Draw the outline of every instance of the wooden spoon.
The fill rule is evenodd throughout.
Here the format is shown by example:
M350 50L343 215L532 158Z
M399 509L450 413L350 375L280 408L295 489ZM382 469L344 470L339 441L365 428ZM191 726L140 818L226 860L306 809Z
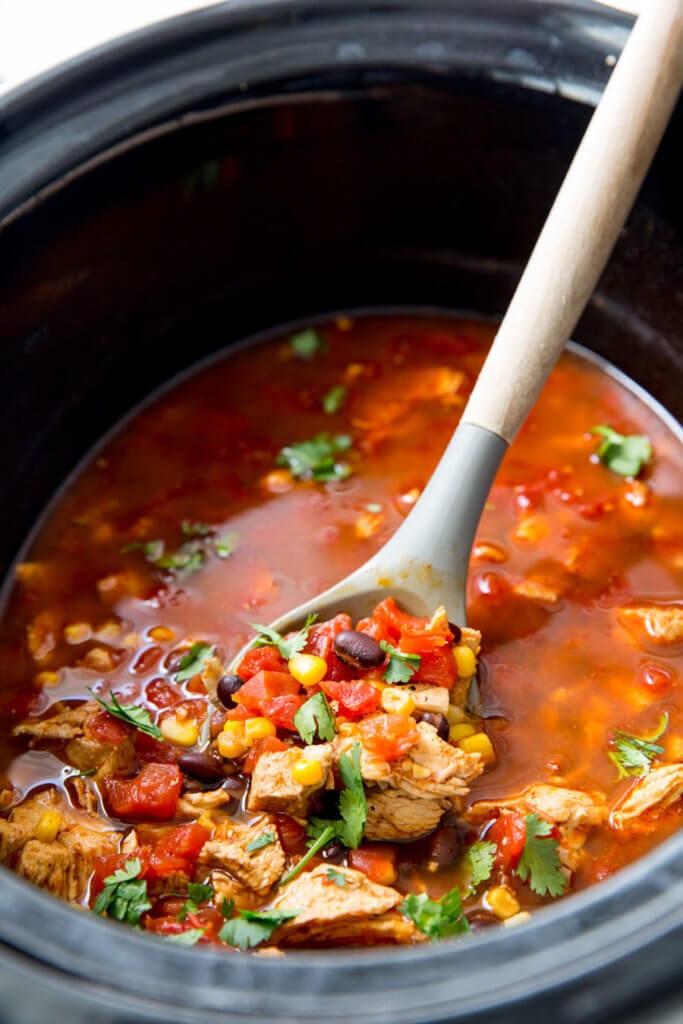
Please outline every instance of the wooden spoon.
M489 490L504 454L533 405L595 287L657 149L683 83L683 0L647 0L587 129L550 212L456 430L415 508L390 540L368 562L338 584L275 620L273 627L283 634L300 627L312 612L324 620L343 610L355 620L368 614L390 592L410 614L429 615L442 604L453 622L464 624L466 578L472 542Z

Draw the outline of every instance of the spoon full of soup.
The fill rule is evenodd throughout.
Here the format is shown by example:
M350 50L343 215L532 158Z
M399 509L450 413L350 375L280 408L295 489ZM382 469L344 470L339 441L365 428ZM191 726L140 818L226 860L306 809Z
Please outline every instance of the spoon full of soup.
M573 160L509 306L459 424L417 504L393 537L364 565L336 585L280 617L271 626L282 634L300 628L312 614L325 620L344 610L355 620L365 616L390 593L412 615L429 615L438 605L446 607L450 620L465 623L465 589L471 545L490 488L503 456L527 416L593 292L656 151L680 91L683 78L683 0L649 0L638 19Z

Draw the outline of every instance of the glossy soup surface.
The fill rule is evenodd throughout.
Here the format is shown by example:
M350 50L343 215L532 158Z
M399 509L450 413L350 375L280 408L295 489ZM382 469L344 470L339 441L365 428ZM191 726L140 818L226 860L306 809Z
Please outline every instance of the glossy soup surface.
M54 754L8 737L11 727L27 715L41 715L57 702L115 690L121 701L143 703L173 669L173 648L189 639L218 644L229 658L250 636L248 621L266 623L345 576L383 544L413 507L458 420L490 342L492 328L488 324L438 316L373 316L322 325L326 349L301 359L285 336L230 354L169 390L141 412L102 448L55 504L27 555L1 624L0 787L18 798L42 783L64 784L65 766ZM608 751L614 728L644 737L668 714L663 760L683 760L683 710L680 645L664 646L621 625L616 611L633 600L670 602L680 598L683 572L683 449L673 434L644 403L588 360L566 353L500 469L480 525L471 563L468 594L469 622L484 635L479 677L485 726L495 748L496 761L473 785L469 801L507 797L538 781L603 792L613 802L634 780L619 781ZM624 838L606 824L591 833L572 888L606 877L679 827L678 804L650 828ZM280 448L323 431L350 436L348 479L323 482L289 480L275 462ZM202 569L179 579L160 573L133 544L162 539L170 552L184 544L182 521L208 523L231 551L223 558L211 550ZM591 428L605 422L624 434L646 434L653 444L654 458L636 480L619 477L599 461ZM457 870L428 873L419 862L425 851L419 842L399 851L399 887L440 895L457 881ZM349 389L339 412L326 413L322 398L340 384ZM88 668L88 652L95 647L111 652L111 671ZM173 642L155 642L148 631L161 625L175 632ZM523 907L538 900L518 885ZM84 622L90 628L82 634L64 628Z

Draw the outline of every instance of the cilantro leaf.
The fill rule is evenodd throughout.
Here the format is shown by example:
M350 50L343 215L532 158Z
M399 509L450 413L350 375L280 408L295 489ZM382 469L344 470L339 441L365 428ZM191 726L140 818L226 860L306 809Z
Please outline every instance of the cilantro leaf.
M225 559L234 553L240 536L236 533L229 533L219 536L214 542L214 549L219 558Z
M248 852L254 852L274 843L275 841L275 834L271 831L265 831L248 843L246 848Z
M420 667L421 661L421 655L403 652L385 640L380 640L380 648L389 655L389 661L383 675L383 679L389 683L403 683L408 682Z
M313 439L283 447L276 458L276 464L286 466L294 477L301 479L311 479L319 481L346 479L350 474L352 469L345 462L336 460L338 454L349 449L352 443L349 435L340 435L332 436L326 432L317 434Z
M153 562L157 568L172 572L180 578L184 578L200 570L205 563L206 555L200 542L196 541L190 541L171 553L162 555Z
M119 921L137 925L143 913L151 909L151 904L148 899L147 882L138 877L142 869L140 860L136 858L125 862L125 867L104 878L104 887L98 896L93 907L93 913L104 914Z
M553 827L551 823L541 818L536 814L527 814L525 818L526 828L526 839L522 855L516 869L517 876L524 882L529 881L530 888L539 896L557 897L563 894L567 885L567 878L563 871L558 851L558 842L551 834Z
M326 874L326 877L337 886L344 889L347 885L347 879L344 873L338 871L332 867L328 867Z
M362 840L367 816L367 804L360 767L361 744L356 741L349 752L342 754L339 760L339 773L345 787L339 797L340 820L328 820L312 817L307 827L308 835L317 843L321 835L331 831L331 835L326 842L335 837L349 848L357 848Z
M238 917L230 919L224 924L219 933L219 937L224 943L244 949L254 948L269 938L280 924L297 916L302 911L298 910L289 911L270 909L272 910L256 911L240 910Z
M616 729L611 741L612 749L608 755L617 768L618 772L618 779L634 776L642 777L648 773L655 758L664 752L664 748L653 742L661 737L668 726L668 715L666 712L661 718L658 728L653 734L640 738Z
M283 658L287 661L302 650L307 641L310 628L317 618L316 614L308 616L302 629L286 638L270 627L254 623L248 623L251 628L257 631L258 635L253 642L253 647L276 646Z
M316 353L323 353L327 351L327 345L321 334L316 330L312 328L308 328L294 335L290 339L290 346L293 353L300 358L307 360L311 359Z
M220 912L224 918L228 919L231 918L234 912L235 905L234 904L234 900L223 897L220 909Z
M149 711L137 705L121 705L114 693L110 693L111 703L109 704L90 689L91 693L98 703L111 715L133 726L139 731L160 740L162 736L160 728L153 722Z
M437 901L431 900L426 893L410 894L397 908L407 917L432 941L470 932L471 928L463 909L458 889L454 888Z
M189 882L188 885L188 896L197 903L209 900L214 896L215 892L213 886L209 884L204 884Z
M490 878L492 872L494 859L497 849L496 843L479 840L471 845L465 855L464 862L469 874L470 886L473 891L482 883Z
M637 477L644 466L651 461L653 452L649 438L643 435L621 435L608 425L599 425L591 429L592 434L600 435L603 439L597 451L598 457L612 471L623 476Z
M329 415L333 415L340 411L345 403L348 393L348 388L342 385L338 385L331 388L325 395L322 400L322 406L325 413Z
M315 830L315 836L306 853L296 865L280 879L278 886L283 885L293 880L322 848L336 837L337 822L326 822L319 819L311 819L311 822L319 822L320 828ZM314 836L315 825L309 823L307 830L309 836Z
M190 648L181 658L175 678L176 682L184 682L201 673L204 669L208 660L212 656L214 647L206 642L196 641Z
M176 934L166 935L165 939L178 945L189 947L194 946L202 937L205 933L205 928L193 928Z
M181 530L183 534L189 537L204 537L210 535L212 531L212 527L207 524L200 521L194 522L187 520L183 520L181 523Z
M154 563L163 556L165 545L163 540L159 539L155 539L149 541L131 542L125 545L120 549L122 554L138 550L142 551L147 560Z
M307 700L299 709L294 716L294 724L305 743L311 744L317 736L322 741L332 741L336 735L335 726L336 722L334 713L330 706L324 693L318 692Z

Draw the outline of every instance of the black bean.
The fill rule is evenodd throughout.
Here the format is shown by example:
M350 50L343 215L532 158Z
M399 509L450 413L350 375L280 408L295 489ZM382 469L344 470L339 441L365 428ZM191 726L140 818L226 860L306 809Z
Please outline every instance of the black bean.
M230 709L236 706L233 696L244 684L244 680L239 676L235 674L229 674L221 678L217 685L217 697L224 707Z
M385 655L377 640L367 634L353 630L345 630L336 635L334 646L334 651L341 661L354 668L359 669L375 667L384 663Z
M217 759L209 754L197 752L189 752L180 756L178 760L179 767L183 773L195 779L207 782L222 779L224 775L222 763Z
M446 867L455 862L461 854L462 842L459 830L456 825L447 824L437 829L429 838L429 860L440 867Z
M345 847L340 843L335 842L323 848L321 852L321 856L324 860L339 864L345 855Z
M462 638L462 630L459 626L454 623L449 621L449 628L453 635L453 644L457 645L461 642Z
M443 740L447 740L449 735L449 725L447 720L443 714L430 712L423 712L416 715L417 721L423 721L433 726L436 730L439 737Z

